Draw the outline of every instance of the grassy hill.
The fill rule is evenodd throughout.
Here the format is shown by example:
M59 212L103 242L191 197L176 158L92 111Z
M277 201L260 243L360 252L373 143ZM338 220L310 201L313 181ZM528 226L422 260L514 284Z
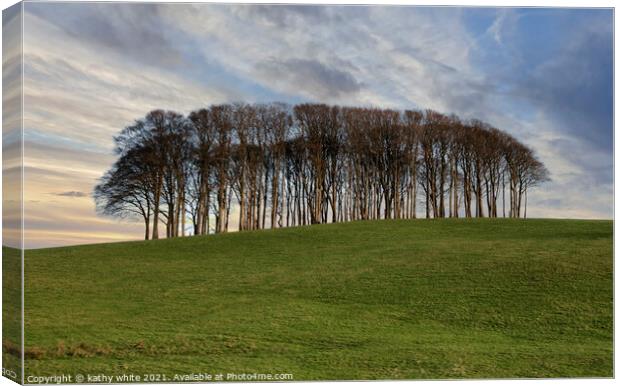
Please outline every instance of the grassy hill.
M130 242L26 251L26 375L155 373L171 375L185 373L292 373L295 380L320 379L365 379L612 376L612 221L482 219L478 220L415 220L362 222L145 242Z

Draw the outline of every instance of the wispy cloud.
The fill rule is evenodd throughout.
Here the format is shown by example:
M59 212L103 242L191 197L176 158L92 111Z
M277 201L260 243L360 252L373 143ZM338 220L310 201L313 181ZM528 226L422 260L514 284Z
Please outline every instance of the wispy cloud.
M346 72L337 68L331 67L315 60L303 59L293 59L282 60L271 58L270 60L263 62L257 64L257 69L262 78L270 81L273 86L285 92L290 93L301 92L308 97L312 99L323 100L342 97L343 95L352 94L359 92L362 86L354 77L351 73Z
M61 192L53 193L55 192L50 193L50 194L63 197L78 198L89 197L89 194L83 192L77 191L64 191L66 192Z

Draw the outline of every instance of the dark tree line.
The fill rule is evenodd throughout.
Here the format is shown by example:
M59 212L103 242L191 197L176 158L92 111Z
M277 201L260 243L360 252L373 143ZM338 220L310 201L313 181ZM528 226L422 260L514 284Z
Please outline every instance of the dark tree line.
M118 160L95 187L95 199L100 212L107 215L140 218L145 222L145 239L160 237L160 225L165 225L167 237L227 232L233 212L240 231L359 220L416 218L421 204L426 218L457 217L526 217L528 190L548 179L548 171L530 149L506 133L477 120L465 121L433 111L396 110L331 106L323 104L303 104L292 107L281 104L223 104L192 112L187 117L172 111L154 110L124 129L115 139Z

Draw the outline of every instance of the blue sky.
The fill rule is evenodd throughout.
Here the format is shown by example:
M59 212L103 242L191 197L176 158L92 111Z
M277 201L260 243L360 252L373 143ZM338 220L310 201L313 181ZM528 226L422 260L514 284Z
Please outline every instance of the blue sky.
M214 103L241 101L324 102L333 104L432 109L466 118L478 118L508 132L533 148L550 170L552 181L529 195L528 214L535 217L612 218L613 197L613 105L613 15L610 9L494 8L371 6L230 5L222 4L25 3L25 65L26 185L27 237L30 247L141 238L141 225L97 217L90 194L96 181L114 161L112 135L153 108L167 108L185 112Z

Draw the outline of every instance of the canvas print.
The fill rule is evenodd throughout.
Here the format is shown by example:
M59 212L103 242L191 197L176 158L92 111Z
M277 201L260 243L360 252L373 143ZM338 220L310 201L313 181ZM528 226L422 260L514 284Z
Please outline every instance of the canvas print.
M613 377L613 8L529 8L169 3L21 2L3 11L3 298L2 360L4 377L24 384L531 378Z

